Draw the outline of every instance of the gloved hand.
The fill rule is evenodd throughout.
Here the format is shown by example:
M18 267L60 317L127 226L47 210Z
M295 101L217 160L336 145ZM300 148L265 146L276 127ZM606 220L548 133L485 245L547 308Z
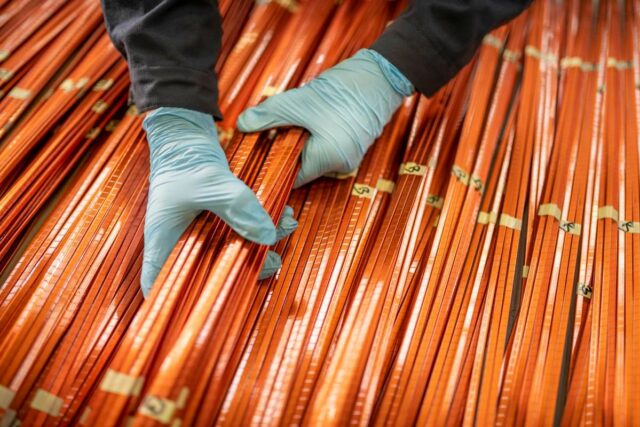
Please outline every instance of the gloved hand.
M367 150L381 133L384 127L401 104L404 97L413 94L413 86L396 67L375 51L363 48L353 56L321 74L305 85L268 98L258 106L248 109L237 119L238 130L245 132L254 132L280 126L299 126L307 129L311 134L303 150L301 170L295 182L295 188L303 185L329 172L348 173L358 167Z
M148 113L143 123L150 149L150 185L144 233L145 239L141 284L143 295L147 296L162 266L181 235L197 215L204 210L209 210L218 216L243 237L259 244L272 245L279 239L293 232L297 225L291 208L285 209L277 230L268 214L261 205L252 190L230 171L224 152L220 146L216 129L212 117L206 114L186 109L162 107ZM280 256L270 252L260 277L264 278L276 272L281 265Z

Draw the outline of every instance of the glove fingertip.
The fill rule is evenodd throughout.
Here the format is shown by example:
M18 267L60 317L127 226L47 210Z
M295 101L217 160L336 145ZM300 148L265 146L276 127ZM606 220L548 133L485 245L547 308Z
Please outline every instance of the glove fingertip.
M149 262L144 261L143 264L140 279L140 285L144 298L147 299L150 293L156 278L159 273L159 269L156 268Z
M280 255L272 251L268 251L266 259L261 271L258 276L258 280L263 280L268 278L274 275L281 268L282 262Z

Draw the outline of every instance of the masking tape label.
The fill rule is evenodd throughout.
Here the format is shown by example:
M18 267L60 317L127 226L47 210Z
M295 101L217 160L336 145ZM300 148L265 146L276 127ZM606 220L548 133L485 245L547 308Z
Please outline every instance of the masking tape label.
M93 105L92 110L93 112L100 114L106 111L109 106L110 105L106 102L102 100L99 100Z
M500 215L499 225L502 226L519 231L520 229L521 231L522 222L521 220L512 216L504 213Z
M618 228L622 231L626 233L636 234L640 234L640 222L636 221L622 221L618 223Z
M557 205L553 203L548 203L550 204L544 204L540 205L538 212L539 217L540 216L551 216L555 218L555 219L559 221L562 213L560 209Z
M522 271L522 278L527 278L529 274L530 268L530 266L524 265L523 264Z
M522 56L520 52L508 49L505 49L503 53L503 59L508 62L513 62L515 63L520 61L521 57Z
M351 195L358 197L362 197L370 199L374 197L376 191L374 187L371 187L365 184L363 184L355 183L352 189Z
M38 411L43 412L56 417L60 416L60 410L62 407L64 402L63 399L48 392L42 389L38 389L32 401L30 407Z
M28 99L30 97L31 93L29 90L18 87L13 87L10 91L7 96L15 99L22 100Z
M546 62L550 64L554 64L558 62L556 55L550 53L546 53L542 52L537 48L531 45L527 45L525 48L525 53L526 55L540 60Z
M470 182L471 184L474 189L481 193L484 191L484 184L481 178L474 174L472 174Z
M10 54L9 51L2 49L0 49L0 61L2 61L9 57Z
M136 116L140 113L135 105L130 105L126 112L126 115L131 116Z
M559 220L559 225L560 229L561 229L567 233L578 236L581 232L581 225L577 223L563 220Z
M68 78L67 78L60 84L59 89L65 92L68 92L74 89L75 87L75 85L72 79Z
M144 399L139 409L139 413L165 424L169 424L177 407L176 402L163 398L151 395L147 395Z
M109 89L113 84L114 83L113 79L104 79L100 80L94 85L93 90L94 91L105 91Z
M8 409L10 406L13 399L15 395L14 391L4 386L0 386L0 408L3 409Z
M358 169L356 169L352 171L347 173L331 172L327 173L322 176L327 177L337 179L346 179L354 177L356 177L358 172Z
M106 392L127 396L131 395L136 396L140 394L144 381L144 377L135 377L109 369L108 369L100 385L100 389Z
M105 126L105 131L111 132L114 131L119 123L119 120L110 120Z
M482 224L495 224L497 220L497 212L493 211L489 212L480 211L478 215L477 223Z
M502 49L503 45L503 41L497 37L492 34L487 34L483 39L483 44L485 44L494 47L499 50Z
M86 86L86 85L90 80L89 78L85 77L79 79L78 80L75 85L76 90L77 89L81 89Z
M456 165L455 164L452 168L452 174L463 184L468 186L470 178L469 175L465 170L460 167Z
M100 134L101 130L99 127L96 127L92 129L85 135L85 138L93 140L94 139Z
M610 68L614 68L618 70L624 70L631 69L632 67L632 62L630 61L623 60L619 60L613 57L609 57L607 60L607 67Z
M599 207L597 211L597 219L611 219L616 222L618 222L619 218L619 214L617 210L613 206L609 205L601 207Z
M576 290L577 295L585 297L590 299L592 296L592 291L593 293L592 287L586 284L582 283L578 283L577 288L577 292Z
M13 75L13 71L4 68L0 68L0 80L5 81L9 80Z
M392 193L394 189L395 185L393 181L381 178L376 182L376 187L379 191L388 193Z
M87 421L90 415L91 411L90 407L87 406L83 412L78 422L83 425L86 424Z
M427 166L412 162L401 163L399 170L399 175L416 175L423 176L426 174Z
M442 209L444 201L444 200L441 196L431 194L427 196L426 204L431 206L437 209Z
M263 89L262 94L262 95L268 97L272 96L281 92L281 91L278 87L272 86L267 86Z

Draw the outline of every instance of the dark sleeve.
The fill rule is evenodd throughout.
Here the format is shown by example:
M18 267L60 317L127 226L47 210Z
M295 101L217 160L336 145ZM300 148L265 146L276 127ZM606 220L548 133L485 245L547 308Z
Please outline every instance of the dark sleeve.
M527 7L531 0L412 0L408 9L392 23L371 47L395 65L414 85L419 92L430 96L451 79L473 56L486 33L516 16Z
M147 111L161 106L186 108L211 114L217 118L222 118L217 105L218 89L214 66L221 44L221 20L216 0L102 0L102 4L107 30L114 44L128 62L131 81L131 97L140 111Z

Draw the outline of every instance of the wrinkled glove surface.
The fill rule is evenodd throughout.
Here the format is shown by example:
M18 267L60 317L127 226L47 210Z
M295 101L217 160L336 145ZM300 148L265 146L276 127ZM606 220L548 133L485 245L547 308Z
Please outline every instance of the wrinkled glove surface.
M293 232L297 225L291 208L285 209L277 229L251 189L231 172L223 150L219 144L217 132L212 117L206 114L186 109L162 107L148 113L143 123L150 149L150 164L149 193L144 232L144 252L141 282L143 294L147 296L161 268L181 235L200 212L210 210L243 237L259 244L272 245L279 239ZM270 251L259 278L265 278L277 271L281 264L280 256Z
M254 132L281 126L299 126L308 130L311 135L303 149L301 170L295 182L297 188L329 172L348 173L358 167L367 150L380 135L384 127L401 104L404 96L410 96L414 89L412 85L397 68L375 51L363 48L353 56L321 74L305 85L270 97L258 106L246 110L238 119L237 125L239 130L245 132Z

